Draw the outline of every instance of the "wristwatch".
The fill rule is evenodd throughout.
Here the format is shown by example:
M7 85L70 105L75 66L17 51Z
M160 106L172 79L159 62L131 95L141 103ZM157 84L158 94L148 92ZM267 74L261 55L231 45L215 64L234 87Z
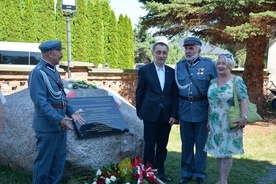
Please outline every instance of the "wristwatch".
M247 121L247 116L243 115L242 117L244 117Z

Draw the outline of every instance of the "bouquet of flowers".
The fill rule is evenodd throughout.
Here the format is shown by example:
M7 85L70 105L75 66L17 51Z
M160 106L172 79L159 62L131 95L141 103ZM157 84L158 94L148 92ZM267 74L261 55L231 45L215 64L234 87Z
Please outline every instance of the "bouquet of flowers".
M87 176L83 178L80 179L81 183L88 184L165 184L158 178L157 178L155 174L156 174L157 170L152 168L149 164L149 166L144 166L141 161L141 157L137 157L132 160L128 157L127 157L117 164L116 165L112 164L107 167L100 168L93 176Z

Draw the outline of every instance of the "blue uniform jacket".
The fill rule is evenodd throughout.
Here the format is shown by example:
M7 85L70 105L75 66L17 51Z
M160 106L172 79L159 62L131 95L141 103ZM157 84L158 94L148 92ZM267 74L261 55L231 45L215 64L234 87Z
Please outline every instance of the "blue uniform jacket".
M199 97L200 95L194 84L192 82L189 76L189 74L186 68L186 60L180 60L176 65L175 69L176 73L175 77L177 82L179 93L179 116L180 120L184 121L193 122L200 122L204 121L208 119L208 102L207 98L203 100L190 102L191 101L181 99L181 97L189 97L187 96ZM198 62L192 66L188 66L194 80L203 96L207 96L208 87L211 79L216 78L218 74L217 73L214 62L211 59L199 57Z
M174 69L170 67L165 65L165 82L163 91L162 91L156 70L154 63L141 67L138 74L139 75L137 87L136 92L136 106L137 116L142 119L148 121L156 121L162 109L163 109L164 117L167 122L169 119L171 117L178 119L178 92L174 77Z
M66 97L58 85L49 75L51 75L53 78L61 83L61 79L59 74L55 67L44 60L42 58L37 65L31 72L29 76L28 82L28 86L30 94L31 99L34 104L34 111L33 122L32 126L36 131L47 132L52 132L64 130L58 125L66 115L70 117L76 111L67 102ZM65 108L53 108L51 104L65 104ZM42 71L45 70L46 72Z

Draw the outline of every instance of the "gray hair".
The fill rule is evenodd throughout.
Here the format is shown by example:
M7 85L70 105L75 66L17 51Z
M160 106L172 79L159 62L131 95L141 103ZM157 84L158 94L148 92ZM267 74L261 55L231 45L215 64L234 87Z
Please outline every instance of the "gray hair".
M217 64L217 63L220 58L224 58L226 62L226 65L231 69L233 69L235 66L235 61L232 55L230 54L221 54L217 56L219 57L218 58L215 62L216 66Z

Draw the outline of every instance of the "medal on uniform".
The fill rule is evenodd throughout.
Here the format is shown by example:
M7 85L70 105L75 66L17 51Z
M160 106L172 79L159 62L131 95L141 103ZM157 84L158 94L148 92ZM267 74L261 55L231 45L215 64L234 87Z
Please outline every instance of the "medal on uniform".
M204 68L198 68L198 70L197 74L199 75L203 75L204 73Z

